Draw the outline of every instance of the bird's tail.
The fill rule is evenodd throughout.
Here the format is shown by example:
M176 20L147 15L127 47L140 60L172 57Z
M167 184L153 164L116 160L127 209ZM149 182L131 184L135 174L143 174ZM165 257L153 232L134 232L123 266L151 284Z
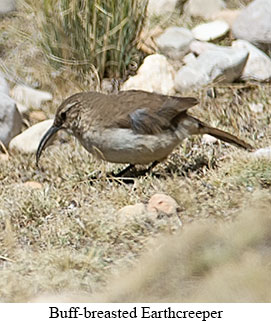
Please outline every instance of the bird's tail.
M195 118L192 118L196 120L197 120L200 128L199 131L202 134L207 134L216 137L216 138L228 143L235 145L235 146L243 148L250 151L254 149L253 148L251 145L235 136L229 133L219 129L211 127L207 125L203 122Z

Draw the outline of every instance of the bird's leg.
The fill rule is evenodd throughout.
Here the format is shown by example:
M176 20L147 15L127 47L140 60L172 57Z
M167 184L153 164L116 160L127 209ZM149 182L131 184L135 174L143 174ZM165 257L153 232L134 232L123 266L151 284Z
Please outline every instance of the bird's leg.
M159 162L158 161L154 161L148 168L135 172L135 176L143 176L150 172ZM121 177L127 173L128 171L135 170L135 165L131 164L116 174L112 175L115 177Z
M127 173L129 171L135 169L135 165L131 164L129 165L125 168L116 174L113 175L113 177L121 177Z
M112 178L117 178L121 177L127 173L129 171L135 169L135 165L131 164L130 164L122 170L116 174L112 173L108 176L110 177L106 176L109 181L111 181L114 179ZM94 181L98 179L98 177L96 176L90 178L90 182L92 185ZM130 180L132 179L129 179L125 180L123 179L121 180L128 184L135 182Z
M151 170L159 164L159 161L155 161L146 169L146 173L150 172Z
M153 168L159 164L159 161L154 161L149 167L138 172L138 176L143 176L149 173Z
M135 165L131 164L116 174L112 174L113 177L109 178L110 181L114 179L112 178L118 178L121 177L127 173L128 171L135 170ZM150 172L159 162L158 161L154 161L148 168L138 171L136 171L133 177L143 176ZM134 179L130 178L124 178L120 180L127 184L131 184L134 183ZM97 180L97 177L93 178L91 178L91 185L96 178Z

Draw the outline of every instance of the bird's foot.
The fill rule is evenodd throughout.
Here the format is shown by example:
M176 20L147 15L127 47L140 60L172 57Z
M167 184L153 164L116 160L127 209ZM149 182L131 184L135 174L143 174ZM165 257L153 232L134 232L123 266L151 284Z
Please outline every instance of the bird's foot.
M160 162L156 161L155 160L148 168L137 170L135 166L136 165L131 164L122 170L115 174L116 173L111 173L103 177L101 172L100 172L96 175L90 177L90 183L92 184L96 181L103 179L104 179L110 182L116 182L128 184L134 184L136 178L145 176L150 173L153 168Z

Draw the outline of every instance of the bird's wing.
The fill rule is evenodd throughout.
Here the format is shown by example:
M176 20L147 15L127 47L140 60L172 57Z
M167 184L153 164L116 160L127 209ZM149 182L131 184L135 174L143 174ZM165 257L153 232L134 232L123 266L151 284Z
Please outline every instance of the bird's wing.
M136 110L129 114L129 120L130 126L134 132L141 134L157 134L161 132L166 129L169 129L171 125L170 126L170 121L158 115L160 114L155 114L151 113L150 109L148 108L140 108Z
M179 116L183 114L188 109L198 103L198 102L195 98L187 97L188 98L168 96L141 91L128 91L124 92L120 92L118 97L120 106L126 106L126 109L115 116L115 125L121 128L130 128L137 133L144 134L156 134L175 126L174 120L177 120Z

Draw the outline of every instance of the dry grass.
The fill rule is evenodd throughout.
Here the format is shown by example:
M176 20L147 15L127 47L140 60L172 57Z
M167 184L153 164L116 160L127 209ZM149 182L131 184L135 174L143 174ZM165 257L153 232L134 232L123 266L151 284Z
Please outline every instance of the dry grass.
M199 138L186 142L186 153L180 149L171 156L169 162L159 167L155 173L164 175L159 179L151 176L137 179L133 185L111 183L102 177L90 186L89 175L99 171L103 174L118 168L110 164L97 162L72 139L69 143L49 147L41 159L42 171L36 170L33 155L23 156L15 152L7 162L0 162L1 184L0 188L1 262L0 296L2 301L25 301L46 293L52 295L59 293L76 293L88 300L129 301L265 301L271 298L267 290L270 273L268 236L269 224L270 190L271 166L268 160L251 159L247 154L234 148L222 146L212 147L197 147ZM164 192L175 198L180 206L180 215L185 227L180 231L177 219L173 218L152 219L147 215L135 221L119 222L117 211L123 206L147 201L154 192ZM111 287L112 274L123 277L123 268L129 270L121 288ZM27 181L37 181L43 185L42 189L29 189L22 184ZM255 279L257 288L253 294L254 283L247 283L251 279ZM223 279L231 279L233 286L228 286ZM148 250L155 250L153 258L149 256ZM179 283L184 294L176 292ZM112 291L104 294L105 286ZM203 158L204 163L195 163ZM170 263L176 266L168 266L168 256ZM134 287L135 275L138 282ZM163 288L165 279L168 287ZM172 253L162 251L172 249ZM147 252L146 258L140 259ZM257 243L251 245L255 238ZM251 266L255 260L257 265ZM221 286L226 288L225 294Z
M172 237L167 237L153 242L149 252L142 257L135 269L122 275L122 281L115 277L103 295L107 301L120 302L143 302L147 300L151 302L265 302L271 301L271 293L268 287L271 283L270 274L271 246L270 241L271 219L268 210L270 206L270 197L268 196L269 203L264 202L265 212L256 208L244 211L235 222L228 224L222 224L210 225L210 223L201 224L195 223L178 232ZM253 202L259 203L259 196L253 196Z
M85 0L79 2L75 0L68 1L64 0L50 1L52 0L40 0L38 1L25 1L24 4L28 12L34 13L35 21L37 28L36 36L33 40L42 50L50 63L57 68L73 67L79 72L89 73L95 71L102 77L124 77L131 64L138 64L142 58L142 54L136 50L136 45L138 36L143 26L146 10L147 0L118 0L114 1L102 0L89 1Z
M3 280L10 282L2 291L13 295L17 301L28 300L32 302L74 302L78 301L91 302L264 302L270 302L271 296L270 289L271 251L270 239L271 221L269 209L271 204L269 192L257 192L250 197L253 208L245 208L234 222L226 223L219 222L215 224L208 221L201 224L195 222L177 231L172 235L162 235L150 237L145 245L146 250L138 260L126 250L121 262L109 263L103 258L93 252L83 254L79 251L72 250L64 252L63 250L42 252L42 256L38 253L19 252L13 270L3 270ZM15 282L14 273L20 280L20 284ZM127 233L127 227L121 229ZM115 242L114 249L119 244Z
M95 161L73 138L65 137L46 150L40 161L41 170L36 169L34 156L11 152L8 160L0 159L0 300L4 302L68 300L102 301L234 301L270 301L270 205L271 165L269 160L252 158L245 152L220 142L213 145L202 144L199 137L190 138L170 156L169 160L155 169L154 175L136 179L134 184L128 185L107 181L105 174L122 166ZM270 111L271 96L269 84L244 83L229 85L216 85L217 99L207 98L205 89L192 94L201 100L201 108L197 107L191 112L210 124L229 131L245 139L258 148L270 145ZM10 77L14 75L30 85L51 91L54 95L54 102L43 106L46 116L52 116L61 100L76 91L90 88L92 80L86 76L80 78L68 68L59 73L47 64L41 52L27 39L15 32L24 20L27 33L31 32L31 15L12 14L1 21L0 28L4 35L1 39L1 62ZM177 217L154 218L146 215L136 220L119 221L118 210L127 205L147 201L155 192L164 192L176 199L180 207L180 216L184 225L180 228ZM259 114L250 111L249 103L264 103L264 112ZM23 184L29 181L36 181L42 185L42 189L32 189ZM89 176L99 174L99 179L90 185ZM25 120L30 126L34 121L26 113Z

